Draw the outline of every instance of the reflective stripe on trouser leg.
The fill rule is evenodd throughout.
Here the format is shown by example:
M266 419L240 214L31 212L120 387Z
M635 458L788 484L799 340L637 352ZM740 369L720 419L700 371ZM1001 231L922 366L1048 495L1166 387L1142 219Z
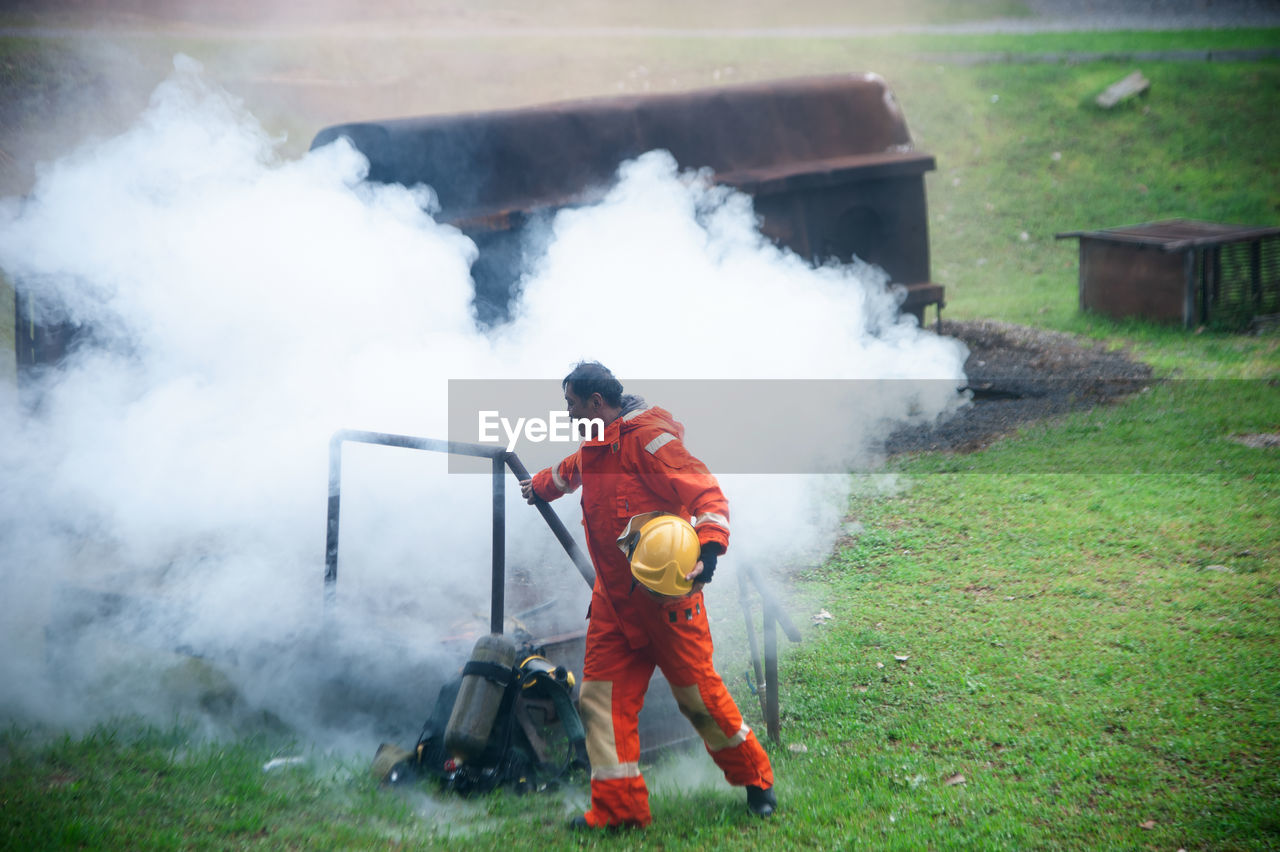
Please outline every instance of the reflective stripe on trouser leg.
M718 675L713 675L702 683L679 687L671 685L672 692L681 711L688 718L703 740L706 750L721 769L729 783L738 786L752 785L771 788L773 781L772 768L767 756L750 728L746 725Z
M639 768L639 740L635 720L643 694L643 688L635 698L630 697L635 688L609 681L583 681L579 698L579 706L586 733L586 745L591 765L591 807L585 816L592 827L612 825L646 825L651 821L647 789ZM637 707L615 707L615 698L626 704L634 703ZM618 741L619 732L622 738L621 750ZM622 717L615 715L615 711L622 711Z
M579 699L580 711L586 733L586 746L592 769L592 778L617 778L639 776L638 761L621 761L617 750L613 714L613 683L609 681L585 681L582 686Z
M728 735L722 730L718 721L713 718L704 701L697 683L683 687L671 686L671 690L682 713L688 718L703 740L708 751L714 752L737 745L744 741L750 730L739 718L737 730Z

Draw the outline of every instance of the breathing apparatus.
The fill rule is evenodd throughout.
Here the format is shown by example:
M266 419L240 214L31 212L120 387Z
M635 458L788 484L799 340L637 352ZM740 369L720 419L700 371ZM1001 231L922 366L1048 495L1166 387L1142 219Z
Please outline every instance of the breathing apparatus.
M548 787L577 767L586 767L585 734L571 695L576 680L570 670L554 664L530 645L519 648L508 636L495 634L479 637L459 676L443 685L414 750L407 752L385 743L374 758L373 774L388 784L427 776L437 779L444 788L465 794L489 791L506 783L521 791Z

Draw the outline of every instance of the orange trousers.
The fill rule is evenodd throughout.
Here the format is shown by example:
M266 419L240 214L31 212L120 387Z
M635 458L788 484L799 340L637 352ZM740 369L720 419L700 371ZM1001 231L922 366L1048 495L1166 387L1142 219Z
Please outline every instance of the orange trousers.
M637 720L655 665L661 670L670 685L678 706L703 740L706 749L732 786L773 786L771 763L758 740L747 726L712 663L712 644L702 592L679 598L657 598L636 587L625 611L639 623L650 642L642 648L632 648L617 621L613 610L599 593L593 598L579 704L586 731L588 755L592 765L590 810L584 815L590 826L646 825L651 821L647 789L639 767L640 745Z

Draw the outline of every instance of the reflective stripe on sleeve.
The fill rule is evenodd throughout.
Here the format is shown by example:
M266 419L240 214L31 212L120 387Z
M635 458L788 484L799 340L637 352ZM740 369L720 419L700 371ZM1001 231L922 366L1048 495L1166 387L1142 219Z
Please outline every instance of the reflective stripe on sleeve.
M693 524L694 528L705 523L714 524L729 530L729 523L727 518L719 513L709 512L697 516Z
M555 487L562 493L566 493L568 490L568 484L560 474L557 465L551 468L552 481Z
M647 444L644 449L651 454L656 454L657 451L671 441L676 439L675 435L664 432L653 439Z
M645 407L639 408L622 415L622 420L629 421L649 410L649 407Z

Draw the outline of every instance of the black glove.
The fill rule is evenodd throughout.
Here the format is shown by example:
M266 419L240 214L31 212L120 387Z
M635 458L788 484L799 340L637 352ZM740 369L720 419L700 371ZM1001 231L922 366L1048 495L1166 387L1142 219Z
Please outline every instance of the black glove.
M702 544L700 552L700 560L703 564L702 572L694 578L694 582L704 584L710 583L713 577L717 562L718 555L722 552L719 544L709 543Z

